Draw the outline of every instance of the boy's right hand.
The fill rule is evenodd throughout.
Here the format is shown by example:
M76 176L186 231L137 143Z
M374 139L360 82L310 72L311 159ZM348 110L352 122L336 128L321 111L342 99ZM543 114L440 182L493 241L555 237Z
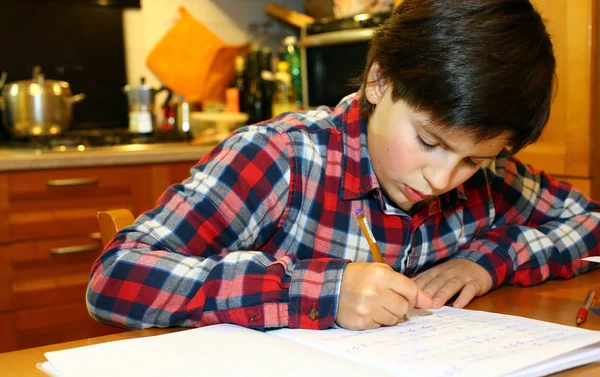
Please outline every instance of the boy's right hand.
M425 309L433 307L432 298L418 287L411 279L395 271L388 265L381 263L351 262L345 267L342 277L336 322L339 326L352 330L360 330L377 328L383 325L391 326L397 324L400 318L403 318L409 309L415 307Z

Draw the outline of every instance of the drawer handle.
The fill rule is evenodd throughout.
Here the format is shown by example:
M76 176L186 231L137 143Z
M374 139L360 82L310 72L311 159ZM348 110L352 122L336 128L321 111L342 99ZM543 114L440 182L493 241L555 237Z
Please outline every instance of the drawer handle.
M89 236L91 239L100 240L101 238L101 233L99 232L92 232L94 233L90 233Z
M47 181L47 187L58 187L73 186L94 185L99 182L98 178L72 178L70 179L61 179L51 180Z
M76 253L96 250L101 249L102 246L101 243L93 243L95 244L78 245L63 247L52 248L49 250L50 254L59 255Z

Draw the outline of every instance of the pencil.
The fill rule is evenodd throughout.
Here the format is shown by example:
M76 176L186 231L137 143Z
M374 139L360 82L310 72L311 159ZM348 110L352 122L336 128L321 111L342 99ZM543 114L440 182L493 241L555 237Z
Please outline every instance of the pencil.
M384 263L384 260L372 233L370 227L369 227L362 209L359 209L355 211L356 218L357 217L360 228L367 241L372 255L375 261L380 263Z
M576 317L576 324L579 325L583 323L586 319L591 306L595 296L595 292L594 290L590 290L582 306L579 310Z

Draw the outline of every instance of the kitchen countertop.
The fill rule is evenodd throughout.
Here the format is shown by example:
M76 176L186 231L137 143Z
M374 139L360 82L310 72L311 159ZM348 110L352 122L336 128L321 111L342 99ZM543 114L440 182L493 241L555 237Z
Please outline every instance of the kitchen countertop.
M89 147L83 151L73 149L64 151L54 150L45 150L21 148L0 148L0 171L14 171L87 167L127 165L154 163L166 163L184 161L198 161L214 147L213 145L198 145L191 143L158 143L156 144L135 144L100 147Z

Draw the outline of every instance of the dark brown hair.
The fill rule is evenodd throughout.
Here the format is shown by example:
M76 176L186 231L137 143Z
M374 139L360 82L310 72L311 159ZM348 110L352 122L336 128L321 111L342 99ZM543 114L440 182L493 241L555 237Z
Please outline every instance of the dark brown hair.
M364 91L372 63L377 60L382 77L391 85L393 101L403 100L415 110L426 112L436 124L449 131L465 132L480 141L495 137L506 131L511 132L510 149L515 152L538 139L548 120L555 78L555 60L551 41L542 19L528 0L404 0L394 11L390 19L385 22L372 39L361 86L361 109L368 117L375 107L366 100Z

